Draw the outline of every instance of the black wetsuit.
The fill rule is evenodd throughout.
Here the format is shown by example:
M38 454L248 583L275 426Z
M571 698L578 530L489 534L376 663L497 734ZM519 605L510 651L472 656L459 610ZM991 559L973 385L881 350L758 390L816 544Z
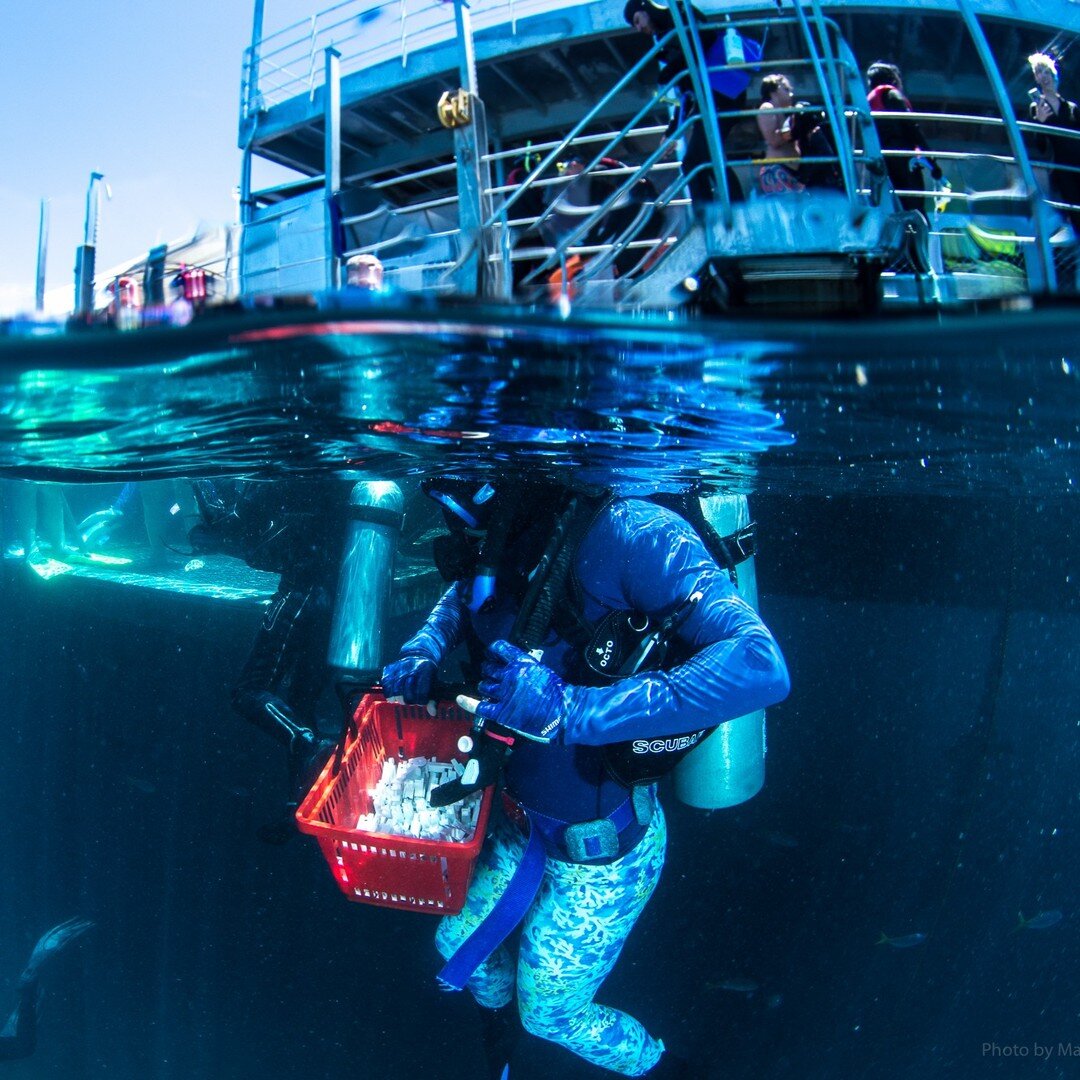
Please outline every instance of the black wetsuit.
M19 1004L13 1017L14 1025L14 1034L0 1036L0 1061L11 1061L23 1059L31 1055L36 1048L38 983L34 980L21 986Z
M330 676L326 661L338 573L346 529L346 512L351 482L336 480L293 480L269 482L239 481L197 482L196 489L203 520L190 533L196 550L219 551L240 556L253 568L278 573L281 577L232 692L232 705L244 718L285 745L290 753L290 769L295 775L315 746L315 706Z
M874 121L882 150L903 150L911 152L911 156L890 155L884 160L894 191L907 190L926 190L926 179L921 168L911 169L911 160L916 155L926 155L928 141L917 121L876 117ZM911 113L913 109L905 95L893 85L880 84L869 91L868 99L872 109L878 112ZM918 195L897 195L898 200L905 211L917 210L925 214L931 207L928 200ZM941 175L933 158L928 158L936 175Z
M1048 156L1055 165L1080 167L1080 138L1048 134L1039 141L1038 151ZM1080 109L1075 102L1059 97L1059 109L1044 121L1038 121L1034 102L1030 107L1030 118L1032 122L1080 132ZM1051 171L1050 180L1053 193L1062 201L1076 206L1080 205L1080 173L1055 168ZM1065 210L1061 211L1071 222L1075 231L1080 235L1080 210Z
M660 79L663 84L678 77L678 89L681 93L681 103L668 132L692 115L700 115L700 110L691 86L687 60L677 39L673 39L663 51ZM683 172L692 174L702 165L712 165L704 121L699 119L691 128L683 159ZM691 176L688 187L692 200L698 203L715 199L715 182L710 166ZM719 114L745 109L747 105L746 91L733 98L713 90L714 107ZM717 119L721 144L725 146L732 131L743 118L729 115L719 115ZM725 170L730 200L741 201L744 195L740 181L730 165ZM716 33L702 33L701 38L702 47L707 56L711 52L719 37Z

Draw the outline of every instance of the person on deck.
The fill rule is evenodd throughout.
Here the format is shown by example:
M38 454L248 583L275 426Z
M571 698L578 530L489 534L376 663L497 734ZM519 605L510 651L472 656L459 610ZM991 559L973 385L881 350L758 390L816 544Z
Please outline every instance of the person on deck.
M1071 208L1063 211L1080 238L1080 171L1068 171L1080 169L1080 107L1074 102L1064 98L1059 91L1057 62L1046 53L1033 53L1028 60L1036 85L1030 93L1030 119L1049 128L1059 128L1073 134L1048 135L1044 141L1044 146L1055 167L1051 173L1051 190L1063 202L1070 204Z
M885 163L894 191L908 190L918 192L926 189L927 171L932 182L943 179L943 173L936 161L926 153L928 142L916 120L894 119L879 116L874 120L882 150L908 151L908 154L891 154L886 156ZM869 86L868 101L874 112L910 113L914 110L904 92L901 72L896 65L878 60L868 68L866 75ZM930 200L918 194L896 196L903 209L927 214Z
M362 253L350 257L346 264L346 287L372 292L381 292L384 288L384 267L382 263L374 254Z
M794 90L789 80L784 74L769 74L762 79L761 94L757 123L765 144L765 161L759 171L759 186L763 194L772 194L802 191L804 186L797 177L799 150L794 138L791 113L787 112L794 102Z
M688 189L696 207L716 199L715 177L700 105L695 96L689 72L690 63L677 36L672 35L664 46L660 56L659 82L663 86L673 83L680 102L665 137L670 137L685 121L692 119L682 163L683 173L689 176ZM721 144L725 146L734 127L744 118L731 113L746 109L747 92L751 79L749 72L741 67L728 67L725 50L725 35L712 30L700 34L701 45L708 70L701 74L710 88L716 112ZM651 0L626 0L623 17L632 28L658 42L672 34L674 21L668 8ZM736 36L745 64L761 59L761 45L756 41L732 31ZM725 172L730 201L741 201L745 196L735 171L728 165ZM700 21L704 16L692 9L693 18Z

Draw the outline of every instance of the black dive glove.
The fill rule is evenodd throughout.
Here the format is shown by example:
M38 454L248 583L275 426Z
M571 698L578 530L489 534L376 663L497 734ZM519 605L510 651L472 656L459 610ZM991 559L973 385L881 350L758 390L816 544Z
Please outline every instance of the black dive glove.
M434 788L430 794L429 803L435 809L458 802L474 792L485 788L496 782L507 753L512 745L512 738L502 732L496 724L483 727L474 727L470 733L471 747L464 772L460 777Z

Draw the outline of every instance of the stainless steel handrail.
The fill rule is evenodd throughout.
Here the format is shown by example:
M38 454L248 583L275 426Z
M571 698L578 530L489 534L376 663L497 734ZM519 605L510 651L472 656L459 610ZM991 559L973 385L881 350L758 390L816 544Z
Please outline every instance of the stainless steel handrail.
M660 52L662 47L673 35L669 34L653 45L616 83L573 127L569 133L553 147L522 183L521 188L483 222L483 228L489 228L499 223L500 218L528 189L530 184L557 162L564 151L577 139L592 120L597 117L612 99L644 70ZM648 106L639 111L636 120L652 107L655 98ZM633 122L626 127L634 126Z
M591 140L605 144L580 174L568 177L543 177L543 173L573 145L585 141L580 135L581 129L659 53L668 45L674 35L668 34L654 45L638 63L599 101L585 118L563 139L529 149L538 152L544 148L549 152L521 184L493 187L489 195L511 193L483 225L487 228L510 226L508 211L530 189L552 187L576 181L583 174L591 173L603 158L628 136L630 130L655 103L655 97L620 131L604 137L592 136ZM680 163L665 164L660 161L667 149L688 132L693 124L707 122L709 111L717 128L720 114L716 112L711 93L704 90L704 82L699 79L698 95L707 100L700 112L706 117L695 116L686 120L639 166L603 170L605 178L625 177L606 198L567 233L525 280L534 279L557 264L570 250L580 254L578 242L627 194L640 179L664 168L680 169ZM863 203L867 193L858 183L853 171L855 162L866 157L845 140L849 152L846 161L842 153L828 160L836 163L845 177L850 202ZM697 174L707 168L715 170L722 202L726 195L725 164L745 164L756 159L724 161L723 149L718 142L714 146L715 154L707 165L700 165L674 185L676 194ZM841 93L837 79L827 83L821 61L813 56L807 58L792 58L780 63L789 66L811 66L817 74L822 97L827 101ZM802 25L810 49L814 44L804 12L801 21L797 16L758 20L741 20L737 25L742 29L779 22ZM860 111L854 101L849 108L846 102L841 107L828 110L834 130L841 128L841 117L860 116L870 123L868 105ZM701 51L700 38L692 36L696 26L692 10L679 38L683 48ZM553 200L543 213L530 220L529 227L535 230L560 211L558 200ZM830 51L829 64L833 70L843 68L849 75L859 76L850 61L838 58ZM838 30L818 9L815 16L823 36ZM492 160L521 156L522 149L511 149L487 156ZM671 93L684 76L680 73L656 95L662 98ZM754 117L757 109L724 111L723 116ZM608 262L618 254L618 242L602 247L608 254ZM672 198L660 198L655 204L668 205ZM746 63L735 67L756 68L760 63ZM500 245L492 244L489 250L498 250ZM678 22L674 34L680 34ZM625 243L629 237L619 237Z
M1031 200L1039 258L1039 269L1042 280L1035 283L1037 288L1053 293L1057 291L1057 276L1050 244L1050 237L1045 209L1012 107L1007 91L978 18L969 0L954 0L983 65L1005 126L1011 147L1015 155Z
M841 124L835 102L843 97L836 79L836 60L832 55L829 39L829 28L817 0L811 0L815 27L828 54L826 64L818 54L804 9L802 0L794 0L794 5L813 64L815 74L822 92L824 106L834 137L842 144L837 147L845 190L848 196L850 217L854 222L861 213L858 184L855 179L852 164L851 147L847 139L847 129Z
M252 45L258 63L276 61L280 69L306 62L311 55L320 55L328 45L342 53L344 75L398 57L404 67L411 52L454 40L456 30L453 5L437 0L378 0L343 0L274 32L261 35ZM601 0L473 0L473 22L477 29L506 24L516 36L520 19L525 15L544 13L567 6L601 2ZM313 94L320 84L317 68L271 87L260 74L257 84L251 87L251 100L258 94L269 106L302 94ZM372 27L379 24L381 15L386 28L397 27L372 44Z

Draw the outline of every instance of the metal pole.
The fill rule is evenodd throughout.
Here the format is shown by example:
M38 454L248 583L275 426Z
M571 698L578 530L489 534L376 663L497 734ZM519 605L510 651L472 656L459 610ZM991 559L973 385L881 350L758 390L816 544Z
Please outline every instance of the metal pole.
M261 97L259 89L260 65L260 50L262 42L264 6L263 0L255 0L251 43L245 54L244 71L242 80L241 123L241 146L250 139L251 131L256 124L260 106Z
M499 244L498 250L499 262L499 289L497 295L503 299L512 299L513 281L513 269L511 257L511 235L508 223L509 215L504 209L499 216L498 234ZM496 188L505 186L507 173L505 160L501 155L504 148L501 138L490 139L493 153L495 154L493 183ZM486 222L480 222L479 229L486 229ZM488 170L490 176L491 168L489 163Z
M478 92L477 76L474 45L471 24L471 13L465 0L455 0L455 17L456 31L459 48L459 74L461 85L470 95L475 96Z
M251 46L246 50L242 86L240 145L244 151L240 186L241 194L241 224L246 223L250 206L251 166L250 158L261 109L261 96L259 90L260 49L263 31L264 0L256 0L254 10Z
M35 311L43 313L44 307L45 279L49 221L49 201L42 198L40 205L39 232L36 271L35 294Z
M325 49L324 110L324 181L327 222L326 237L327 287L337 289L341 284L341 270L337 240L337 232L340 226L339 216L335 211L335 201L341 189L341 110L340 53L332 47Z
M455 16L461 88L468 94L470 119L453 128L458 194L458 225L463 250L454 271L455 286L460 293L480 297L502 296L506 287L499 263L492 263L492 230L484 226L490 212L491 169L487 156L488 142L485 108L478 94L478 82L470 13L466 0L455 0Z
M245 61L245 83L242 97L240 143L242 149L239 208L239 246L238 273L240 292L245 289L245 257L246 229L254 215L254 205L252 197L252 159L260 109L255 107L259 99L259 51L263 35L264 15L264 0L255 0L253 18L251 43Z
M75 309L77 314L88 315L92 313L99 212L100 208L100 187L105 175L95 171L91 173L86 202L86 211L84 231L84 243L77 251L75 274Z
M264 21L264 0L255 0L253 15L253 22L251 48L251 60L249 70L249 95L253 93L258 96L259 68L259 49L263 35Z
M1051 218L1050 211L1040 194L1008 93L985 35L969 0L956 0L959 10L978 52L993 91L999 113L1003 120L1012 153L1020 170L1031 203L1038 261L1035 265L1036 274L1029 274L1029 283L1033 292L1045 291L1054 294L1057 290L1056 272L1049 241Z

